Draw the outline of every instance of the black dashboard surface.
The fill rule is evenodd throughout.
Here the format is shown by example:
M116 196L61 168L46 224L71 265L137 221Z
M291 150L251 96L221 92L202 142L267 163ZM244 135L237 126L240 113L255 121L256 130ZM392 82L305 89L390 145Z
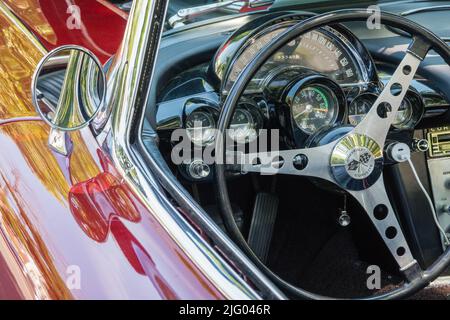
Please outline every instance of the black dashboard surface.
M163 37L155 72L153 84L148 100L147 117L152 127L156 129L156 116L157 106L172 79L181 73L198 65L210 63L218 49L230 36L237 29L267 12L238 16L234 18L216 19L202 23L191 25L192 29L182 28L168 32ZM345 26L359 38L368 50L378 66L395 67L402 59L407 45L411 39L383 27L377 30L368 30L365 23L350 23ZM450 37L450 26L447 21L449 16L450 9L450 1L400 1L380 4L381 9L387 11L399 14L420 8L439 6L449 6L448 8L441 7L441 11L408 14L409 18L425 26L443 38ZM431 51L425 60L421 65L417 75L426 79L433 88L439 91L450 101L450 67L444 63L442 59ZM363 4L356 2L348 2L338 6L323 8L302 7L294 6L281 9L286 10L305 10L316 13L348 8L367 8L369 2L365 1ZM435 119L428 126L435 127L450 123L450 110L443 115ZM426 170L425 165L419 170L425 174ZM432 227L432 222L430 228L423 226L427 231ZM217 92L209 92L213 95ZM424 208L423 213L428 209Z
M167 32L163 37L155 72L155 80L149 96L147 112L147 118L152 126L156 128L156 105L159 99L158 93L163 92L170 79L181 72L200 64L209 62L217 50L237 28L266 13L262 12L253 14L241 15L231 19L214 19L205 23L196 24L190 29L182 28ZM411 41L407 37L399 35L384 27L378 30L368 30L365 23L350 23L345 25L360 39L370 52L376 62L395 66L401 59L406 46ZM407 16L429 28L443 38L450 37L450 25L444 22L450 11L450 1L399 1L380 4L382 10L400 14L410 12ZM440 57L431 52L418 70L418 75L426 79L450 101L450 69ZM353 2L331 8L291 7L287 9L303 9L317 13L338 9L363 7L359 2ZM422 12L414 13L414 9L440 6L440 11ZM448 111L444 117L440 117L443 123L450 121L450 115ZM364 7L367 7L367 2L364 2Z

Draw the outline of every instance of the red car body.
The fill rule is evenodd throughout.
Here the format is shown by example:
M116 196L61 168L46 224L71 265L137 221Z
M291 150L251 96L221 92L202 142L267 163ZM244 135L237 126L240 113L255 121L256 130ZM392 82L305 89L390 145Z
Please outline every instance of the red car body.
M0 299L214 299L225 298L195 265L127 185L97 143L89 128L70 134L74 146L68 156L62 156L48 148L49 127L38 116L32 104L30 86L36 65L47 51L64 44L77 44L90 49L105 63L120 45L127 15L103 0L73 0L69 1L39 0L5 0L0 5L0 80L2 87L0 97ZM67 24L70 14L68 4L79 6L83 23L81 30L69 30ZM75 273L81 274L79 283L73 282Z

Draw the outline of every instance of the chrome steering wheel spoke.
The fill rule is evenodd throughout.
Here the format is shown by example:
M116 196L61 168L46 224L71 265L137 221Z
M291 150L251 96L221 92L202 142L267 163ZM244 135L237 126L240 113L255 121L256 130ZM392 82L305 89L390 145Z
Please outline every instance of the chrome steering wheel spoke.
M361 205L365 210L380 236L398 265L401 272L405 275L406 279L410 281L414 279L420 274L421 270L417 262L414 258L401 228L396 215L392 207L385 188L383 177L380 177L378 181L369 188L361 191L348 191Z
M369 298L389 298L404 297L425 286L449 265L450 248L433 265L423 272L412 254L388 197L383 181L384 147L388 134L421 62L431 48L450 65L450 48L433 33L412 21L394 14L381 12L381 23L392 27L401 29L414 37L402 61L370 110L360 124L334 143L316 148L281 151L277 154L261 153L242 154L238 163L243 171L265 174L289 174L322 178L335 183L354 197L365 209L375 227L410 284L406 284L388 293L380 293ZM372 17L373 13L363 10L345 10L311 17L290 28L272 40L266 47L262 49L240 74L225 99L218 123L219 139L216 138L216 154L222 157L226 154L225 130L229 127L233 114L247 85L267 60L289 42L315 29L350 21L366 21ZM250 257L256 265L266 271L273 281L281 286L294 296L304 298L324 298L290 284L283 280L261 262L248 245L234 219L234 214L228 193L225 171L225 166L219 164L216 171L219 200L225 217L224 221L231 235ZM306 156L308 161L304 168L294 170L296 161L291 161L298 153ZM283 159L273 159L278 155Z
M418 277L422 271L412 254L387 194L382 175L384 163L383 156L384 145L389 131L408 89L411 84L421 62L429 50L429 46L419 38L415 38L398 67L372 107L360 124L343 137L329 144L313 148L286 150L282 151L233 154L234 158L242 172L255 172L264 175L285 174L320 178L336 184L348 192L361 204L407 280L411 281Z
M370 137L372 139L377 142L379 146L383 147L388 133L404 98L411 84L421 62L425 57L430 48L429 45L419 38L414 38L407 51L403 59L388 82L370 110L359 124L354 128L353 133Z
M242 172L255 172L264 175L283 174L303 176L322 178L323 179L334 182L329 169L330 156L336 142L321 146L305 149L297 149L278 151L262 152L242 154L235 154L237 163Z

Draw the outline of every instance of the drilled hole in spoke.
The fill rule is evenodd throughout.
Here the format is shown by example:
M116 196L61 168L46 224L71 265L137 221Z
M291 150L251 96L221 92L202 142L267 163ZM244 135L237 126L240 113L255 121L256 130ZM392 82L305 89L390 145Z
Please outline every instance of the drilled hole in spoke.
M252 164L253 166L257 166L261 165L261 161L259 157L257 157L252 160Z
M297 154L293 159L293 163L294 167L298 170L302 170L305 169L308 164L308 158L306 155L302 154Z
M377 113L379 117L384 119L387 117L387 113L391 111L392 109L391 105L389 103L385 102L381 103L380 103L377 108Z
M402 85L399 83L395 83L391 85L390 89L391 95L395 96L399 96L401 94L403 89L402 90Z
M404 75L408 75L410 74L412 70L411 66L407 65L405 65L402 70Z
M387 217L388 213L388 209L386 205L383 204L379 204L381 205L377 205L374 209L374 213L373 211L374 217L378 220L383 220Z
M284 159L280 156L275 157L272 161L272 167L275 169L280 169L284 164Z
M394 239L396 237L397 233L397 229L395 227L391 226L386 229L385 234L388 239Z
M402 256L406 253L406 249L404 247L401 247L397 248L396 252L398 256Z

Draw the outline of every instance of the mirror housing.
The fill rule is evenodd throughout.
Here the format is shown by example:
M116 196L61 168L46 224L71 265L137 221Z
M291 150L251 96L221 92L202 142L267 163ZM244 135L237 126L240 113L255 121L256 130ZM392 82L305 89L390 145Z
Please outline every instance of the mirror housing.
M78 130L88 125L94 118L104 103L106 95L106 75L98 59L89 50L76 46L62 46L51 51L41 60L34 74L32 84L32 97L34 106L44 121L54 129L64 132Z

